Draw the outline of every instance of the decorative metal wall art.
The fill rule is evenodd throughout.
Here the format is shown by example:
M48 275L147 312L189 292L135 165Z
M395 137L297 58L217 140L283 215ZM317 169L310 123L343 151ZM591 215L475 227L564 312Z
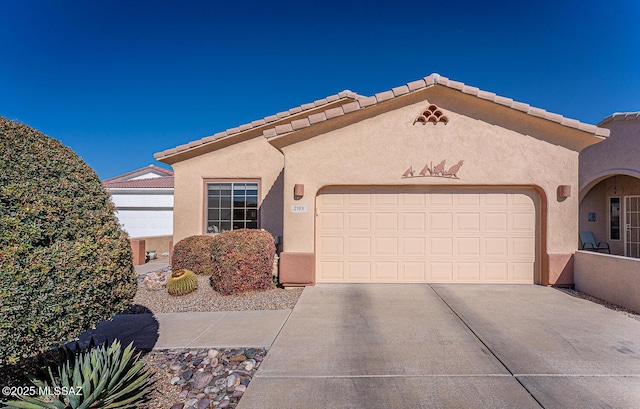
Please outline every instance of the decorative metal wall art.
M402 178L425 177L437 177L452 178L459 179L457 174L465 161L461 160L457 163L447 169L446 168L446 160L442 160L440 163L434 166L433 162L427 163L417 175L412 165L406 170L402 176Z

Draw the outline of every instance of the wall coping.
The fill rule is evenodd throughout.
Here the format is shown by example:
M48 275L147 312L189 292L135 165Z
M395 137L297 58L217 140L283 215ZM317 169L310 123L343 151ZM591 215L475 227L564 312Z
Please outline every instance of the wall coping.
M640 258L636 258L624 256L615 255L597 252L582 250L577 250L576 253L585 254L596 256L599 256L612 258L631 261L631 262L635 262L640 263Z

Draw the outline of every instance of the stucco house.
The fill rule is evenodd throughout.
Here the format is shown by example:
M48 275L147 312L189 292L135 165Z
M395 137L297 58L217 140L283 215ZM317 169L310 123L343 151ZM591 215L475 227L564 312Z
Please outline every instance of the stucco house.
M579 155L580 169L579 187L580 191L580 208L579 225L580 231L593 231L596 240L608 243L612 254L636 258L640 258L640 112L629 113L615 113L602 120L597 126L609 129L611 134L606 140L583 150Z
M173 171L153 165L138 169L104 180L103 184L110 193L117 210L116 214L125 231L129 234L130 238L141 238L173 235Z
M579 215L579 152L609 136L609 129L583 123L434 74L369 97L346 91L155 154L156 159L172 166L174 173L174 243L190 235L215 233L234 228L264 228L281 241L280 280L285 286L312 285L318 282L394 283L398 282L533 283L545 285L572 285L572 256L578 247Z

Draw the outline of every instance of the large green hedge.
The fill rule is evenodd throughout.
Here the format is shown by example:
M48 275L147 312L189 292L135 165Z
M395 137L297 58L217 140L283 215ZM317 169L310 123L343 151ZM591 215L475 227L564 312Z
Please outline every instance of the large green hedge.
M0 117L0 366L68 341L101 320L110 318L126 307L135 294L136 282L129 241L114 215L114 206L94 171L71 150L60 143L27 126Z

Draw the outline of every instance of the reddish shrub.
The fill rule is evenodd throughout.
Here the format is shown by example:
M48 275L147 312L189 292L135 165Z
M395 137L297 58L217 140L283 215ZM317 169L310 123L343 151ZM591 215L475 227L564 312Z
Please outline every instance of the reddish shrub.
M197 235L188 237L180 241L174 246L172 264L172 270L176 271L185 269L201 275L210 275L212 272L212 259L211 246L215 236Z
M272 272L275 249L274 239L268 232L254 229L242 229L240 230L227 231L215 236L211 248L213 259L212 284L215 290L225 295L240 293L248 291L265 290L273 287Z

